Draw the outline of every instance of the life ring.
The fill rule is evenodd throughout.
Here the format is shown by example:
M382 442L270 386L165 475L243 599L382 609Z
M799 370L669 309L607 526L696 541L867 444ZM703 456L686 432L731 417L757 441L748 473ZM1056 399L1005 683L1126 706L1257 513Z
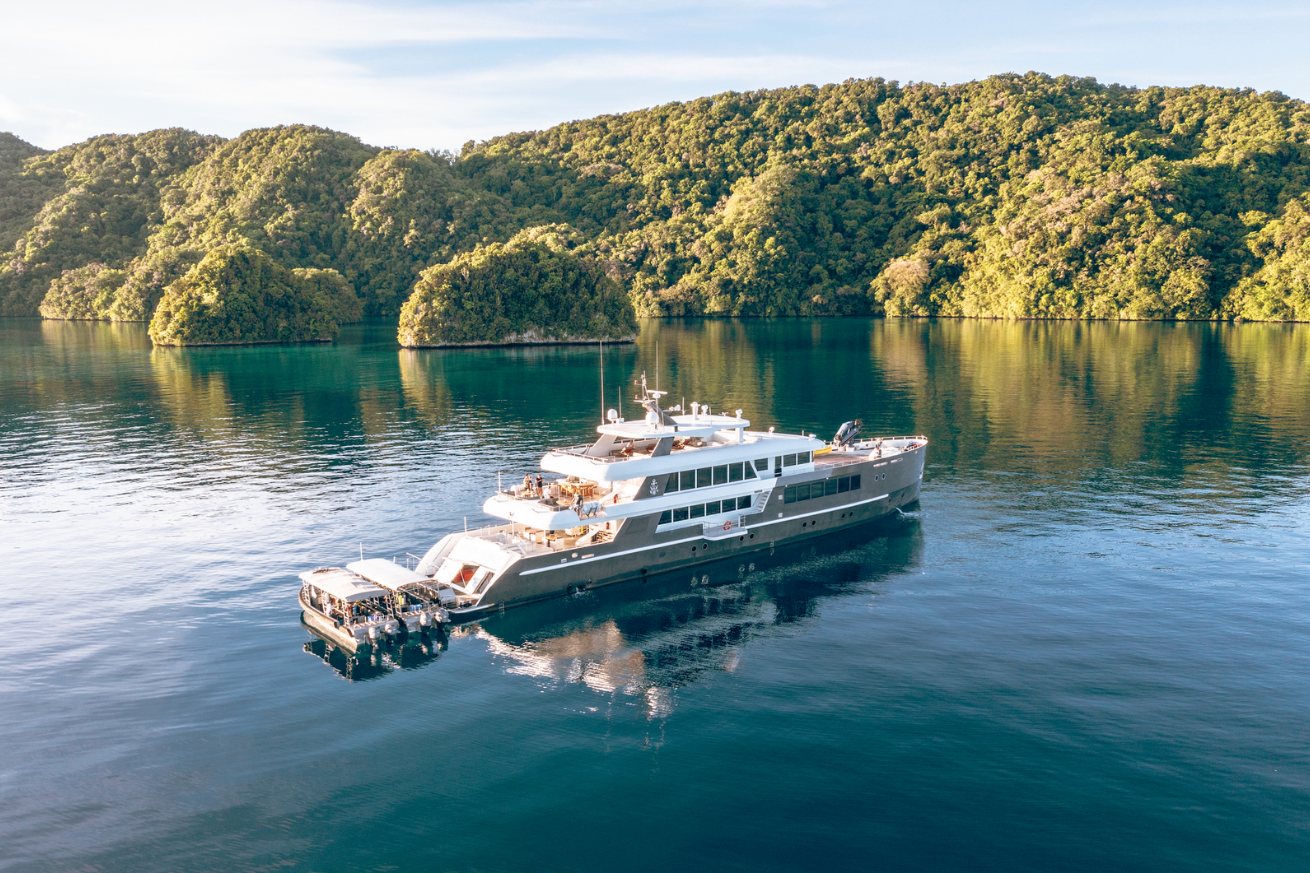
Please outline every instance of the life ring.
M727 531L731 529L731 521L725 521L723 525L723 531Z

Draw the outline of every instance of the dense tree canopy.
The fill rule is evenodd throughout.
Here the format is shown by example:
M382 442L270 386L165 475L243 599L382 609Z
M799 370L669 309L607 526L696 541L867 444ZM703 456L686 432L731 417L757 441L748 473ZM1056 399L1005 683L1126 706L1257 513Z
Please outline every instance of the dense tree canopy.
M254 130L228 141L178 130L98 138L48 154L0 134L0 242L10 254L0 262L0 314L36 314L44 298L55 314L76 297L79 317L149 320L166 288L220 245L253 245L286 269L334 269L355 289L368 314L396 315L423 271L507 241L528 228L567 224L572 253L621 282L639 315L919 315L1060 318L1309 319L1310 106L1280 94L1204 87L1135 89L1030 73L947 86L874 79L714 96L469 144L460 155L374 148L344 134L302 125ZM102 265L92 295L77 284L92 264Z
M199 345L326 340L336 337L341 320L356 320L360 317L358 301L347 283L335 271L314 269L288 270L263 252L244 243L219 245L179 279L169 285L155 311L149 327L150 338L158 345Z
M638 326L628 297L598 262L571 253L580 236L570 228L547 226L519 234L507 243L480 246L448 263L425 270L400 315L399 342L406 347L523 342L617 341L634 339Z

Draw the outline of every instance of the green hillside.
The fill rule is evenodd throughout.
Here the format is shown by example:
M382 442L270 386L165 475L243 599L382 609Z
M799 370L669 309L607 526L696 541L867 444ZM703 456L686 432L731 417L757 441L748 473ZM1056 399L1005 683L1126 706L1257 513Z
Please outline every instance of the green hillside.
M354 289L368 314L397 317L425 270L481 258L526 229L567 224L570 258L619 282L638 315L932 315L973 317L1310 320L1310 106L1279 94L1203 87L1134 89L1027 73L944 87L866 80L710 97L468 144L459 155L373 148L348 135L302 125L250 131L230 141L177 130L98 138L48 154L0 134L0 241L11 254L0 264L0 314L149 320L166 289L220 245L245 245L261 250L285 269L335 269ZM511 315L489 312L486 326Z

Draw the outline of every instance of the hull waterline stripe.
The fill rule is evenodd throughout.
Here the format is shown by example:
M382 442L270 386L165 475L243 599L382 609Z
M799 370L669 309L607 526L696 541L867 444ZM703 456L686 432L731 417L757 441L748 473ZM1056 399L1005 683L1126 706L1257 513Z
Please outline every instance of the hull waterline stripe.
M542 572L571 568L579 565L651 550L657 548L665 548L700 540L718 541L729 537L715 538L700 535L696 536L612 553L591 558L582 558L555 565L524 570L517 575L525 576ZM761 522L741 530L749 531L769 525L792 521L843 509L856 507L886 499L890 494L885 494L880 496L842 506ZM494 590L494 585L488 588L488 593Z

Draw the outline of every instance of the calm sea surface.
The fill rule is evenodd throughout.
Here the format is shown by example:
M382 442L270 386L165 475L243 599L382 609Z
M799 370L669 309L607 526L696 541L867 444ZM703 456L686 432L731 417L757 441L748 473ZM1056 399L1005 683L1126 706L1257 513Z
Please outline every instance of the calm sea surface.
M858 415L872 434L927 434L932 441L920 506L856 542L830 545L719 588L593 594L493 617L404 662L354 670L315 645L297 620L298 571L357 558L419 555L448 530L486 522L478 508L500 472L520 478L548 445L586 440L599 415L599 357L596 348L402 352L387 325L350 328L335 345L153 351L142 327L0 320L0 868L18 871L605 871L859 869L912 870L1307 870L1310 855L1310 327L846 320L646 323L638 345L604 350L606 407L645 369L678 399L743 410L755 425L830 433Z

